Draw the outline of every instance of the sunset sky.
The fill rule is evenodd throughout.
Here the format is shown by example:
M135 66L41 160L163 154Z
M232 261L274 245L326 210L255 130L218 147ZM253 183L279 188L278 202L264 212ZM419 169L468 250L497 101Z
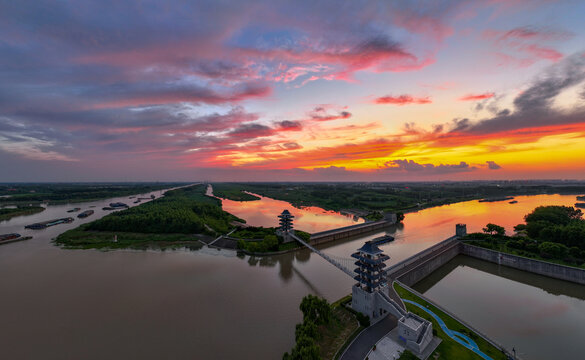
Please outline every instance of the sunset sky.
M0 1L0 181L314 181L373 181L511 179L585 179L585 1L492 0L488 1L140 1Z

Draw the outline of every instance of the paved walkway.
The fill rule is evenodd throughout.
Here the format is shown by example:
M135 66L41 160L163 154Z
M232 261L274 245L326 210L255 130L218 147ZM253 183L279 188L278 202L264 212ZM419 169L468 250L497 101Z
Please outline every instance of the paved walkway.
M389 333L384 336L376 345L376 350L371 350L367 356L369 360L395 360L399 358L401 354L405 349L403 345L394 340L398 338L398 329L396 328Z
M447 327L443 320L430 310L422 305L411 300L403 299L404 302L412 304L418 307L426 312L432 316L439 324L441 328L447 335L460 344L465 347L469 349L480 356L484 359L489 360L493 360L493 359L481 351L475 341L470 338L464 334L457 331L452 330Z
M397 326L397 320L395 317L388 315L377 323L363 331L349 346L340 358L342 360L361 360L365 358L373 346L385 335Z

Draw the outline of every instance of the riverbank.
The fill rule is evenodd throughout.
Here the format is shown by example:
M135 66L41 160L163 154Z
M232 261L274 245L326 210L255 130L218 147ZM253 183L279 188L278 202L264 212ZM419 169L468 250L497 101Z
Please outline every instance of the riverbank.
M303 322L295 326L295 339L296 343L290 353L284 353L283 360L295 360L314 359L333 360L339 358L345 349L351 342L367 325L361 324L354 312L345 306L351 299L349 295L329 305L326 300L313 295L308 295L303 298L299 307L303 315Z
M236 228L231 224L235 221L246 222L220 209L222 203L217 199L205 195L206 189L204 185L199 184L168 191L165 196L144 204L114 213L61 234L55 240L55 244L72 249L83 249L158 248L162 249L166 248L185 247L192 249L199 249L202 245L201 241L220 234L224 234Z
M58 236L54 241L55 244L61 246L66 249L93 249L104 250L127 249L140 250L155 249L159 250L185 248L192 250L199 250L203 245L200 240L204 239L204 235L196 235L175 233L165 234L160 234L132 232L94 231L88 230L89 224L85 224L68 231Z
M35 214L41 212L45 210L45 208L40 206L25 206L27 207L7 208L0 208L0 221L8 220L14 217L19 216Z
M78 184L51 183L47 184L12 184L0 185L0 205L16 205L36 203L60 204L88 202L115 197L128 196L166 189L174 187L187 185L184 183L98 183Z
M498 264L533 273L550 277L561 280L573 282L580 284L585 285L585 269L582 267L573 267L559 264L547 261L539 260L488 249L472 245L468 243L462 243L461 254Z
M520 249L511 247L508 243L510 241L517 241L517 239L513 240L503 238L505 239L497 239L493 241L489 241L470 239L461 239L465 244L490 250L500 253L536 260L543 262L556 264L569 267L585 270L585 263L580 258L578 262L575 262L575 258L571 261L566 261L562 259L548 258L541 256L538 250L534 251L527 249Z
M504 182L506 183L471 183L374 183L370 184L354 183L319 184L297 183L218 183L217 186L222 186L229 190L225 192L226 199L237 201L248 192L275 199L289 202L297 208L316 206L326 210L339 211L346 209L352 209L368 212L364 217L369 220L376 220L380 218L379 212L414 212L428 208L473 200L492 199L513 196L548 194L582 194L585 190L585 186L547 185L529 185L522 183Z

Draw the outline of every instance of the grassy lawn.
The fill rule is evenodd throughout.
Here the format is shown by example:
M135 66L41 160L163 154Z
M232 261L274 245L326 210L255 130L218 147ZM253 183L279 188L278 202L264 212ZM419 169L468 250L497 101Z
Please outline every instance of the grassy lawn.
M434 306L405 289L398 284L394 284L394 287L400 297L406 299L416 302L426 307L440 317L445 323L448 328L465 334L475 341L478 345L480 350L489 356L496 360L500 359L505 360L507 359L506 355L469 329L462 324ZM452 339L441 329L439 325L429 314L415 306L407 303L407 310L428 320L433 322L433 329L437 336L443 340L435 351L430 357L430 359L443 359L447 360L456 359L460 360L475 359L482 359L481 357L461 345Z

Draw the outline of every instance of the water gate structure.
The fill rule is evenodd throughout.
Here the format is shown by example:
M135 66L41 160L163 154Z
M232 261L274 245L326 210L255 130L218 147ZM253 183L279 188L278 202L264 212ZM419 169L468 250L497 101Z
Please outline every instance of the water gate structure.
M417 355L422 354L433 339L432 328L432 323L406 310L404 305L391 286L388 286L385 260L389 259L377 245L375 241L368 241L356 252L351 255L353 259L342 259L327 255L299 237L290 229L286 234L300 243L358 282L352 286L352 309L369 317L372 325L389 315L391 315L398 319L398 342ZM353 271L346 265L352 261L355 267Z
M432 323L406 310L404 302L388 284L395 281L403 286L410 287L429 275L459 254L463 254L515 268L569 281L585 284L585 270L534 260L481 248L460 241L467 233L465 224L457 224L455 235L432 246L402 261L387 268L385 263L389 258L378 246L376 241L368 241L348 259L328 255L312 246L322 241L314 242L311 236L310 244L296 235L292 229L288 235L357 281L352 287L352 309L369 317L372 325L390 315L397 317L398 336L396 340L420 358L428 355L437 343L433 341ZM387 221L360 224L312 235L318 235L317 240L327 237L333 238L341 233L370 226L374 228L384 222L388 225ZM462 341L463 334L449 329L444 330L458 342L483 358L491 359L481 352L475 343L469 339ZM511 354L505 348L444 309L441 310L459 321L496 348L500 349L511 358ZM421 294L409 289L418 296L432 303ZM436 316L427 309L422 309ZM352 272L352 262L354 267Z

